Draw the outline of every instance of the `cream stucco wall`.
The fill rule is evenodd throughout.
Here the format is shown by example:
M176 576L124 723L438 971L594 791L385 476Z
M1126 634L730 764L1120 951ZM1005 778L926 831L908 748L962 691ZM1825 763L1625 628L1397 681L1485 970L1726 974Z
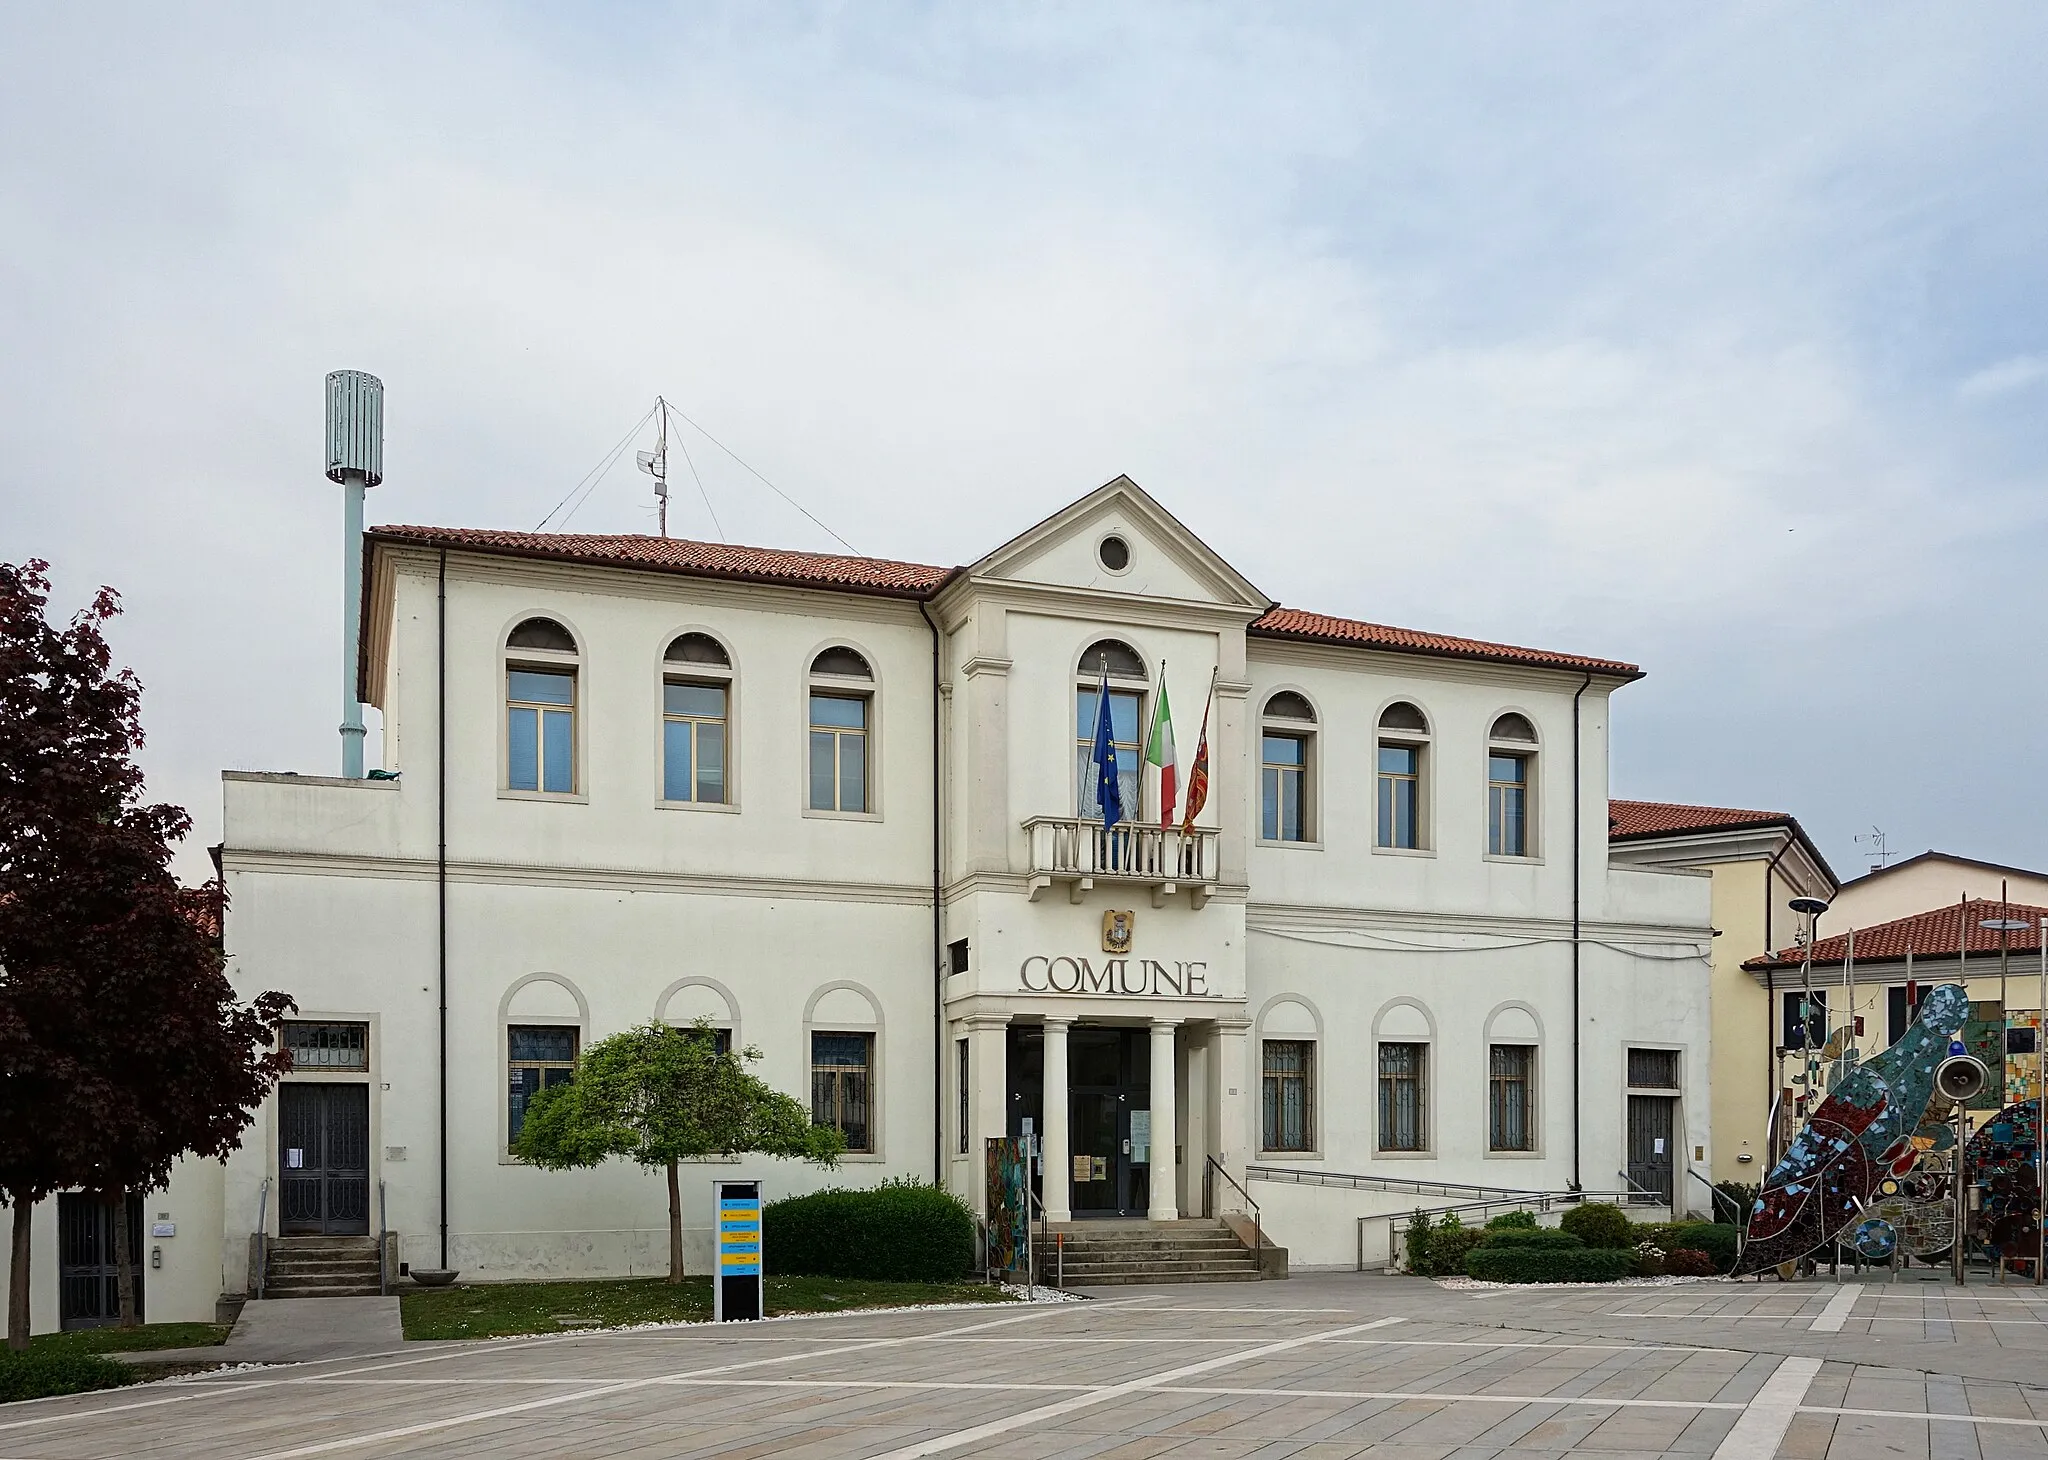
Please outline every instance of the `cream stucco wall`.
M2048 907L2048 877L1935 855L1852 880L1842 887L1821 920L1822 936L1839 936L1853 927L1867 928L1906 916L1958 903L1963 898L1997 900L2002 894L2014 903Z

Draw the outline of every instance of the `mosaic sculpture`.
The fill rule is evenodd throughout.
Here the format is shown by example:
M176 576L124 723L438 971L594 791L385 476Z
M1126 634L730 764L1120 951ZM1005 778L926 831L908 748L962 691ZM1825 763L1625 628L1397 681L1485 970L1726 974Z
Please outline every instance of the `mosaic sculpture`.
M1967 1146L1967 1169L1972 1179L1984 1187L1982 1202L1970 1220L1969 1236L1972 1247L1986 1257L2024 1264L2028 1272L2039 1253L2039 1190L2035 1168L2035 1155L2038 1144L2038 1111L2031 1101L2006 1105L1971 1138Z
M1952 984L1930 990L1912 1026L1892 1047L1853 1069L1839 1080L1768 1175L1751 1213L1746 1244L1734 1270L1737 1275L1759 1272L1799 1258L1837 1238L1866 1217L1885 1214L1868 1210L1884 1185L1906 1179L1934 1140L1921 1129L1933 1092L1933 1075L1971 1011L1965 988ZM1897 1232L1901 1223L1885 1220Z

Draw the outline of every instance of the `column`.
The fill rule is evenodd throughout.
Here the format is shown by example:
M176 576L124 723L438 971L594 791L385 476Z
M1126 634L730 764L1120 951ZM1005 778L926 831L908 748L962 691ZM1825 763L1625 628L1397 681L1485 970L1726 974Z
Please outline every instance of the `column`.
M1219 1163L1239 1182L1244 1182L1250 1132L1249 1111L1253 1104L1247 1083L1248 1020L1218 1020L1212 1043L1212 1087L1216 1092L1216 1127L1211 1137Z
M1042 1198L1047 1222L1060 1223L1071 1221L1070 1158L1068 1072L1068 1031L1070 1018L1050 1015L1044 1017L1042 1131Z
M1173 1019L1153 1019L1150 1026L1150 1201L1147 1218L1156 1221L1177 1221L1176 1186L1177 1181L1175 1120L1176 1088L1175 1034L1180 1021Z
M986 1216L986 1140L1008 1135L1008 1103L1006 1056L1007 1016L970 1014L964 1021L968 1031L971 1092L970 1107L969 1173L970 1205L977 1215Z

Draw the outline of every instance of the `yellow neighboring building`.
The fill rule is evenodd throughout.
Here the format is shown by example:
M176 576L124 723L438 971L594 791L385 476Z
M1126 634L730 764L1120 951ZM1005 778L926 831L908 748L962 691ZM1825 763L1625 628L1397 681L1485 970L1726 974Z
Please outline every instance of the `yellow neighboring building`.
M1693 870L1711 878L1711 916L1716 935L1712 960L1710 1090L1713 1148L1710 1179L1757 1183L1771 1163L1767 1134L1771 1102L1779 1087L1776 992L1744 969L1744 963L1793 942L1801 917L1788 906L1795 897L1833 898L1839 885L1832 869L1789 813L1614 799L1610 804L1610 857L1618 865Z

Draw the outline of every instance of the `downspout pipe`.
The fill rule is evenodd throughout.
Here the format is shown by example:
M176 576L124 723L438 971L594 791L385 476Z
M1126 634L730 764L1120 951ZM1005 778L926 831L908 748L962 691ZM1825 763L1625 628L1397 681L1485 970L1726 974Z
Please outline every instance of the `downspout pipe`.
M947 974L942 923L942 874L941 727L940 699L942 638L925 602L918 603L931 635L931 789L932 897L931 932L934 977L933 1004L932 1104L933 1186L945 1186L943 1118L945 1109L943 1085L945 1047L944 1032L944 985Z
M1572 837L1571 932L1572 1006L1572 1189L1582 1191L1582 1077L1581 1073L1582 895L1583 891L1582 846L1582 698L1594 679L1589 670L1572 700Z
M439 1226L439 1266L445 1271L449 1265L448 1056L448 894L447 781L448 759L447 709L447 550L440 550L437 577L437 875L438 1094Z
M1765 1106L1767 1117L1776 1096L1775 1049L1776 1022L1778 1017L1774 967L1767 970L1765 1031L1766 1035L1763 1066L1766 1081ZM1764 882L1764 954L1775 957L1776 949L1773 937L1774 886L1775 870L1779 862L1792 848L1795 839L1788 830L1786 842L1767 863ZM1775 1165L1777 1156L1775 1148L1776 1125L1772 1121L1765 1132L1766 1171Z

